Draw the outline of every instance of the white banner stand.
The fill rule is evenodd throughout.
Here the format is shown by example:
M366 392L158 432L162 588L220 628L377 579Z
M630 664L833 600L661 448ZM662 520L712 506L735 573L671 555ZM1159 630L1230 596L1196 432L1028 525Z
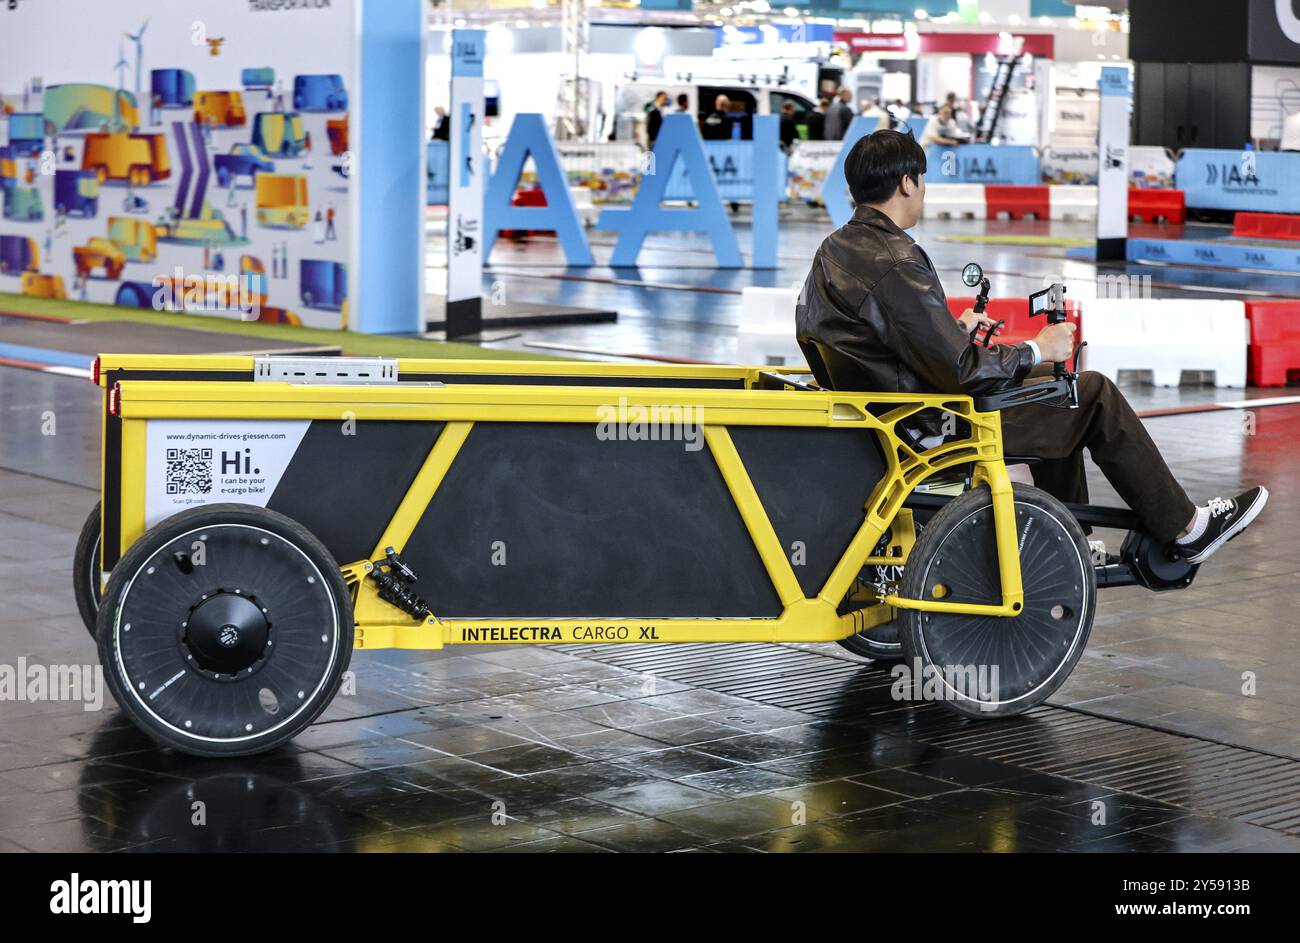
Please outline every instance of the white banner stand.
M1126 245L1128 229L1128 174L1131 104L1132 100L1129 70L1123 67L1103 67L1100 82L1099 151L1099 170L1096 257L1097 261L1126 261Z
M450 134L449 189L447 228L448 273L445 318L447 338L479 336L482 328L482 220L484 201L484 184L489 170L482 149L482 126L484 118L483 69L486 32L482 30L456 29L451 32Z

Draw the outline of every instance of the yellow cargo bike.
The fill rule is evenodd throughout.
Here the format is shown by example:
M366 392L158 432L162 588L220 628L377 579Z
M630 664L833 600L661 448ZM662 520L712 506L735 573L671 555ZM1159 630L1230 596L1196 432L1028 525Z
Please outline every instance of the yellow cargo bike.
M1124 511L1065 506L1041 490L1011 483L1004 460L997 407L965 396L843 393L797 372L763 368L590 363L104 355L95 376L104 391L102 495L78 542L75 579L78 601L118 702L135 723L162 743L198 755L243 755L271 749L305 728L331 702L354 650L481 644L736 642L839 642L884 664L925 675L929 695L974 718L1016 715L1046 699L1068 676L1087 643L1099 584L1174 588L1189 584L1196 568L1166 557ZM1119 563L1094 565L1081 523L1132 528ZM942 413L953 433L926 448L908 430L908 420L924 409Z

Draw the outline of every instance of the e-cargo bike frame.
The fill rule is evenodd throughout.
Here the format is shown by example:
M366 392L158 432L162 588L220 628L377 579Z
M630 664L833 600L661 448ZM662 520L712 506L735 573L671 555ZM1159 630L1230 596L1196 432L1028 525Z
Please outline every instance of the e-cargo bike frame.
M957 711L983 717L1021 713L1055 691L1081 655L1094 616L1096 583L1149 582L1139 560L1094 568L1078 516L1042 491L1012 483L1003 459L999 413L979 410L970 397L830 392L799 379L807 372L731 367L535 362L103 355L95 378L104 391L102 494L78 544L75 589L118 702L137 724L163 743L197 755L239 755L267 750L297 734L329 704L353 649L432 649L468 643L848 642L890 628L909 663L936 676L940 699ZM926 409L944 417L953 434L925 449L908 430L908 420ZM1186 566L1159 588L1191 580ZM1132 524L1111 510L1104 526Z

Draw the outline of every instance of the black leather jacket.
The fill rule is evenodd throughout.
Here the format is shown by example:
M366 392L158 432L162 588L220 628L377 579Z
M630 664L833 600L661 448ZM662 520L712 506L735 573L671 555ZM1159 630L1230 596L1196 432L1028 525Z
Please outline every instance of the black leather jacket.
M1034 367L1034 352L1025 344L985 347L971 343L967 333L949 311L940 281L926 252L882 212L860 205L851 220L824 240L817 251L796 308L796 335L820 384L837 389L870 392L954 393L985 394L1020 384Z

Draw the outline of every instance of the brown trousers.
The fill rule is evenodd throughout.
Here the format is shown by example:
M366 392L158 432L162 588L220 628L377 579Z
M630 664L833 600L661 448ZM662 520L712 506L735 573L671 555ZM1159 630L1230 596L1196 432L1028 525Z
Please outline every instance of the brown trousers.
M1170 541L1186 527L1196 510L1120 390L1103 375L1086 370L1078 375L1079 408L1070 409L1038 404L1011 408L1002 412L1004 451L1009 461L1016 456L1034 456L1042 460L1031 466L1035 484L1063 502L1084 504L1089 500L1082 452L1085 447L1116 491L1137 514L1148 532L1159 541Z

